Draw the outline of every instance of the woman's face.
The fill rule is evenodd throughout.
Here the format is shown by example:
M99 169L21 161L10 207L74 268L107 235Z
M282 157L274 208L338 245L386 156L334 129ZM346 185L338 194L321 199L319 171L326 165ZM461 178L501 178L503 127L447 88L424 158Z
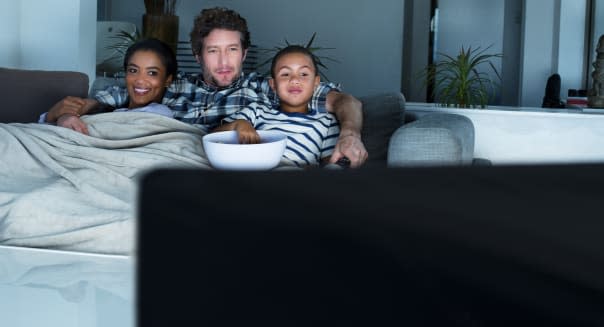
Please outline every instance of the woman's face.
M165 89L172 81L172 76L167 74L166 68L163 64L159 57L155 52L147 50L136 51L131 57L126 68L126 86L130 100L129 104L129 108L136 108L145 106L152 102L161 103Z

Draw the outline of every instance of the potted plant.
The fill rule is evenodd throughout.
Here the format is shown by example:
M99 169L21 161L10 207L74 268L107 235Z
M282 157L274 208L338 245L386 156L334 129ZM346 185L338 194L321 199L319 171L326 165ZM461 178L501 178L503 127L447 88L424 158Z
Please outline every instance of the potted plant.
M143 30L142 34L137 30L130 32L122 30L118 31L113 35L108 37L116 41L105 48L116 51L115 55L108 59L109 61L121 63L128 48L133 44L143 38L153 37L161 40L170 45L175 53L177 49L179 20L175 13L177 0L144 0L145 8L145 12L143 15ZM124 73L120 70L114 74L117 76Z
M337 60L327 56L319 55L317 52L325 50L331 50L335 48L330 48L315 46L313 46L316 36L316 32L314 32L309 40L305 46L311 53L314 57L317 63L320 68L319 72L322 79L326 81L330 81L327 77L324 72L324 70L329 70L325 62L325 61L329 61L339 63ZM292 44L285 38L285 46L276 46L272 48L264 49L260 49L265 55L269 55L267 59L254 67L258 70L261 68L271 63L274 56L277 52ZM267 72L266 75L270 77L270 72Z
M145 6L145 13L143 16L142 33L145 38L153 37L163 41L170 45L175 53L177 49L179 24L179 17L175 15L176 10L177 0L144 0Z
M485 108L494 91L498 89L500 84L501 78L498 71L491 61L494 59L500 59L504 55L496 53L486 53L490 46L484 49L468 47L467 49L462 46L458 54L454 57L443 53L439 53L443 59L434 64L428 66L423 72L426 85L432 85L432 94L437 102L446 107L473 108L479 107ZM479 70L482 66L487 66L497 77L498 81L493 81L487 71Z

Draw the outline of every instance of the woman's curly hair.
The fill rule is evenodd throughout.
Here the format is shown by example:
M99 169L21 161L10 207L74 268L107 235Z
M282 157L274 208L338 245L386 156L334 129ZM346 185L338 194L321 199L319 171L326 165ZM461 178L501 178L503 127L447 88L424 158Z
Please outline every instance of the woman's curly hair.
M199 55L203 47L203 39L211 33L215 29L222 29L240 32L241 38L241 44L244 50L249 48L250 44L250 33L249 33L246 20L236 12L227 8L215 7L216 8L203 9L199 15L195 17L193 29L190 34L190 39L192 50L195 55Z

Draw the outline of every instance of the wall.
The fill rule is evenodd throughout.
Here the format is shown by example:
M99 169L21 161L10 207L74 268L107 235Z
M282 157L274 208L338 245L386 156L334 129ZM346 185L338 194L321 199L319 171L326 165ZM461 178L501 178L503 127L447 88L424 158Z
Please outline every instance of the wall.
M417 117L434 111L460 114L468 117L472 120L475 130L475 157L489 159L494 165L509 164L554 164L604 162L604 114L591 114L578 111L549 110L537 108L512 109L503 107L495 107L484 110L474 109L451 109L436 107L430 104L414 103L406 103L406 113Z
M568 93L568 89L586 89L586 73L587 62L584 53L586 50L586 38L582 36L586 35L587 11L587 1L569 0L563 0L560 2L558 58L554 68L561 75L561 97L566 98Z
M500 63L502 82L501 98L491 103L513 106L533 106L540 108L547 78L554 73L561 73L563 82L561 95L564 99L569 88L584 88L586 64L584 58L587 0L488 0L439 0L439 10L438 50L454 56L460 44L476 44L483 47L493 44L493 49L503 51L504 57ZM407 8L413 9L413 15L407 18L405 28L412 29L415 36L411 44L406 39L404 44L412 49L404 60L403 74L403 91L409 101L425 101L425 92L421 90L421 82L414 78L414 72L425 65L420 58L428 58L428 47L420 40L426 40L429 30L429 6L426 1L416 0L407 0Z
M3 54L0 58L0 65L7 67L15 68L49 70L69 70L85 72L92 81L95 76L96 10L96 1L84 0L22 0L18 2L9 0L2 0L0 4L2 18L0 24L2 28L0 34L0 48Z
M519 48L521 43L523 10L523 0L506 0L505 3L503 41L503 57L501 60L501 81L502 85L501 96L501 105L508 106L516 106L519 104L520 82L520 64L521 60Z
M204 8L219 6L226 6L237 11L247 20L252 36L252 43L263 48L270 48L283 44L285 38L291 43L304 43L309 40L313 32L317 32L316 46L336 48L322 53L339 61L339 63L329 63L329 70L325 72L330 79L341 83L346 92L359 96L388 91L400 91L401 87L404 0L333 0L329 1L317 0L309 0L304 2L275 0L231 0L227 1L207 0L201 2L193 0L183 0L178 3L177 13L180 19L180 39L187 40L195 16ZM143 2L113 1L111 19L131 21L139 25L144 8Z
M504 12L504 0L439 0L439 14L437 52L455 56L459 53L462 45L466 50L470 47L475 50L479 47L487 53L503 53ZM492 73L491 68L487 65L477 67L483 72L488 73L493 81L498 77ZM501 60L491 60L498 72L501 72ZM500 93L494 94L493 103L500 103ZM442 56L437 56L437 60L441 60Z
M549 0L534 0L525 2L524 15L523 44L522 49L522 73L520 99L520 105L527 106L541 107L543 97L547 78L553 73L554 59L554 40L553 35L555 19L554 18L555 13L553 1Z
M586 18L586 12L587 0L533 0L525 2L524 32L523 36L521 84L520 105L537 107L541 106L547 80L552 73L559 73L562 79L561 98L566 98L568 89L585 88L584 74L585 68L584 50L585 46Z
M20 27L19 20L21 7L18 2L10 0L1 0L0 5L0 66L5 67L18 67L20 63L19 53L20 43L19 44Z
M591 75L594 70L593 64L595 59L597 55L596 50L598 46L599 37L604 36L604 0L593 0L594 12L592 19L593 28L592 33L588 42L590 42L589 46L588 67L588 88L591 88L593 84L592 85L593 78Z
M445 53L449 55L457 55L461 45L485 48L491 46L489 53L503 53L504 57L500 60L493 61L501 76L501 94L496 94L491 104L519 105L519 95L520 53L522 14L522 0L463 0L459 1L447 0L439 0L439 15L436 52ZM408 100L415 101L426 101L426 91L423 85L423 80L418 78L417 72L427 65L427 60L429 53L428 37L430 32L430 3L422 0L407 0L405 26L405 55L403 69L403 92ZM492 78L497 79L493 74Z
M427 97L427 92L423 84L421 77L421 70L428 65L429 42L431 17L429 1L406 0L405 4L404 35L403 60L402 91L407 100L418 101L426 101Z
M328 75L331 79L342 83L346 91L359 96L382 91L402 91L411 101L425 101L425 92L415 72L425 66L428 50L426 42L429 36L429 2L424 0L384 0L379 2L367 0L345 0L297 2L273 0L231 0L227 1L211 0L202 1L182 0L177 8L181 23L180 38L187 39L193 18L203 7L228 6L240 12L248 21L254 43L262 47L270 47L281 44L285 38L292 42L305 42L314 30L318 32L317 45L337 48L324 53L339 60L340 64L331 64ZM442 5L453 9L451 17L440 16L452 29L447 28L445 42L454 45L458 31L468 32L484 44L494 43L498 49L503 49L505 56L501 63L503 89L500 104L541 107L547 77L557 72L563 75L561 96L565 98L568 88L584 88L585 63L583 57L582 37L584 33L586 0L491 0L487 1L469 0L458 1L441 0ZM144 8L143 2L115 1L111 2L111 19L131 21L139 25ZM477 19L468 19L467 14L476 12L481 13L474 16L483 23L466 26ZM504 28L495 32L495 27Z

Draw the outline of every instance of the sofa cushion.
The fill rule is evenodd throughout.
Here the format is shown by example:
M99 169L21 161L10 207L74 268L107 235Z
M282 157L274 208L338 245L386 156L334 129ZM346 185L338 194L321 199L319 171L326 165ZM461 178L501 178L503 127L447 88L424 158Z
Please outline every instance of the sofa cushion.
M393 134L390 141L387 163L391 167L441 165L459 165L472 164L474 149L474 127L472 122L468 117L457 114L441 113L431 113L423 116L419 119L404 125Z
M386 163L388 147L390 138L394 131L404 123L404 117L405 97L400 93L394 92L390 92L361 97L359 99L363 105L363 120L362 139L369 154L367 163L374 163L379 162L384 164Z
M0 122L4 123L13 122L36 122L40 114L48 110L56 103L66 96L72 96L87 97L89 80L87 75L81 72L29 70L0 68L0 97L4 102L0 111Z

